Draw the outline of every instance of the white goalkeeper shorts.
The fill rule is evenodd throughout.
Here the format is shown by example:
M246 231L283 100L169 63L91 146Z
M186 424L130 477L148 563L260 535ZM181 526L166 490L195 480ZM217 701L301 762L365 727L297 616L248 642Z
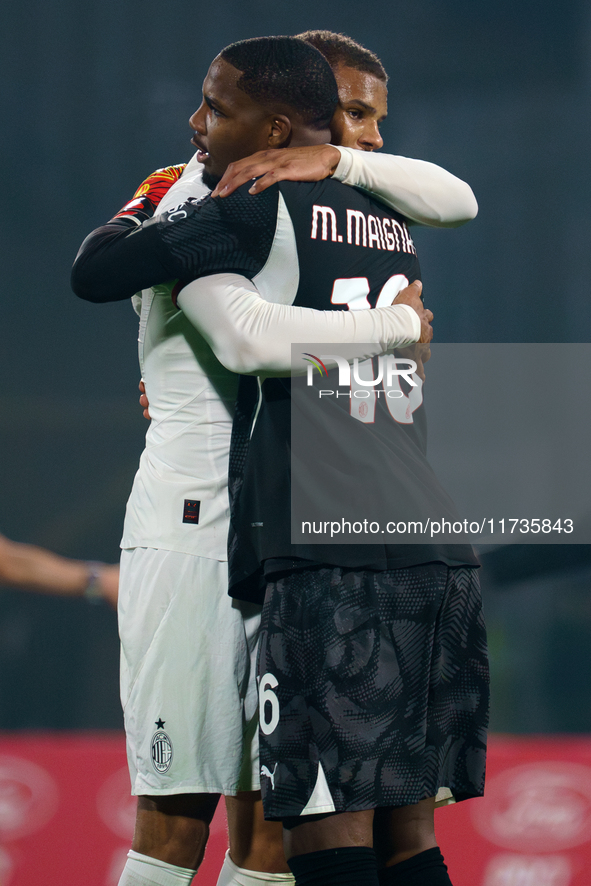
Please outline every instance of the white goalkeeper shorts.
M122 550L119 601L119 627L121 642L121 688L132 789L134 795L162 795L186 793L218 793L233 795L240 791L259 789L256 653L261 607L232 600L227 593L227 563L182 553L146 548Z

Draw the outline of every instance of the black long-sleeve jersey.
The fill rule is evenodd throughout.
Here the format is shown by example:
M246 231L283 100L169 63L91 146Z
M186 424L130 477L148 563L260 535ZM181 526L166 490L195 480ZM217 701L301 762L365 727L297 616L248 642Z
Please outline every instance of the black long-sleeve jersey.
M213 273L232 272L248 276L266 299L324 310L359 309L391 304L400 287L421 277L416 252L403 218L363 192L327 179L317 183L281 183L255 196L248 195L248 184L223 200L206 197L182 205L131 230L127 221L116 221L95 231L83 244L72 272L73 289L84 299L106 301L127 298L138 290L176 278L184 282ZM291 384L289 379L267 379L260 387L254 378L241 379L230 456L231 533L229 542L231 594L257 600L264 563L268 569L310 562L362 568L386 569L432 562L476 565L477 561L470 545L414 544L291 544L291 485ZM390 412L385 398L377 398L372 425L342 410L334 422L323 423L322 450L354 464L360 445L367 454L363 461L363 483L369 488L382 489L388 476L407 501L414 488L419 499L446 518L453 510L426 461L424 408L420 405L400 422Z

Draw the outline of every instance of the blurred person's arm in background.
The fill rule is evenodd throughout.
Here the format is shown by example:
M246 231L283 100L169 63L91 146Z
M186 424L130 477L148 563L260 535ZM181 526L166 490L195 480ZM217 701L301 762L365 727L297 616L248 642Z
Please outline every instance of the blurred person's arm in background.
M16 542L0 535L0 583L18 589L62 596L85 597L91 600L104 599L116 608L117 603L119 570L119 565L76 560L63 557L43 548L28 544Z

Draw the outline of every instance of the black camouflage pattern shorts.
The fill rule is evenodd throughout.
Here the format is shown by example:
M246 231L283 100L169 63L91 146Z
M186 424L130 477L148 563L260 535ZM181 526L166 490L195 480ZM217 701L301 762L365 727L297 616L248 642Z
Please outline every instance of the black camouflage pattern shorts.
M483 794L489 698L489 680L485 632L477 568L427 564L383 572L359 571L330 567L295 572L268 584L263 616L259 663L261 777L265 816L274 819L293 816L409 805L436 794L440 786L450 787L458 801Z

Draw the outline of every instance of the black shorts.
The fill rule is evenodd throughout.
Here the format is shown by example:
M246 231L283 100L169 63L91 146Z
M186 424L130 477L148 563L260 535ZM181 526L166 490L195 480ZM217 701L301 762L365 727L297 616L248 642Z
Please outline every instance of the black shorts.
M477 568L428 564L378 573L325 567L293 573L268 584L264 609L259 664L261 778L265 816L274 819L302 815L410 805L437 794L439 787L449 787L458 801L483 794L489 697L486 641Z

